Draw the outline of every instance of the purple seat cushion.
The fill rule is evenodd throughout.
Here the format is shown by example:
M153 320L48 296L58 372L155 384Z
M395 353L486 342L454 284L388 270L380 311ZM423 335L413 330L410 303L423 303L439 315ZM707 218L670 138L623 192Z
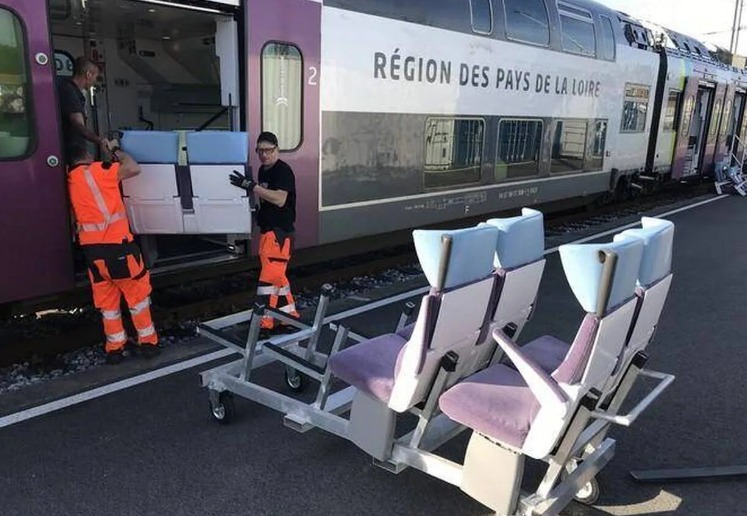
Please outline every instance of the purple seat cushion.
M387 334L352 346L330 357L329 365L333 374L344 381L362 391L388 404L392 392L398 355L408 340L396 334Z
M397 332L397 335L402 336L400 337L407 339L408 341L411 337L415 327L415 323L413 323L403 327L402 329Z
M552 336L543 336L532 341L521 347L521 352L536 363L538 366L548 374L552 374L564 360L571 346L567 343Z
M442 411L453 420L491 438L521 449L531 425L540 407L539 403L519 373L506 365L499 364L490 367L464 380L445 392L439 399L439 405Z

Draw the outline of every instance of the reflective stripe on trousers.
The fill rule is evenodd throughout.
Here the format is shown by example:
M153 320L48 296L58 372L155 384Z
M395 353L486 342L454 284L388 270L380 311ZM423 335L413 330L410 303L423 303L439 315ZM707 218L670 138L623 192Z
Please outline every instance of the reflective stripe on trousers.
M261 268L257 291L257 297L259 302L263 303L270 308L276 309L295 317L299 316L286 274L288 263L291 257L291 238L286 238L282 245L278 242L275 232L272 231L260 234L259 253ZM275 322L271 316L263 316L261 323L261 329L273 329Z

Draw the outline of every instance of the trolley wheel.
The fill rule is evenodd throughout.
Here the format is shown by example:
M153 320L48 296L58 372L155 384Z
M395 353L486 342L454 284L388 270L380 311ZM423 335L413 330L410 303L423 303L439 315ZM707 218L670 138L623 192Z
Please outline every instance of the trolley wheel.
M586 505L592 505L598 501L600 494L600 488L599 483L596 477L594 477L584 485L575 493L574 498L577 502ZM566 467L563 476L565 479L580 463L574 462L568 465L571 467Z
M587 505L592 505L597 502L600 495L600 488L597 478L593 478L588 482L575 494L574 499L580 503Z
M299 392L303 390L305 386L304 376L296 370L291 368L286 368L284 375L284 385L293 392Z
M227 424L231 422L235 415L235 406L233 396L230 392L224 391L218 394L218 402L214 403L210 400L210 413L214 420L221 424Z

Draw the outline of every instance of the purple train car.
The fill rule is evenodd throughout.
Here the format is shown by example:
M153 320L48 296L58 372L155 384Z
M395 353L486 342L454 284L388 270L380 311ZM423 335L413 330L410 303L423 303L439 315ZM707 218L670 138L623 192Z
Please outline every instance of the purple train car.
M123 146L143 165L143 174L122 184L131 224L156 271L234 259L252 252L250 201L226 181L231 170L243 167L257 171L254 138L263 129L279 134L281 157L295 169L298 195L298 247L310 247L532 206L548 210L559 203L582 203L656 179L701 177L732 152L740 152L747 86L743 72L721 63L698 41L662 28L650 26L589 0L29 0L0 0L0 240L0 306L66 292L82 279L65 184L56 81L72 72L73 58L86 54L102 69L98 84L88 92L88 124L101 135L121 130Z

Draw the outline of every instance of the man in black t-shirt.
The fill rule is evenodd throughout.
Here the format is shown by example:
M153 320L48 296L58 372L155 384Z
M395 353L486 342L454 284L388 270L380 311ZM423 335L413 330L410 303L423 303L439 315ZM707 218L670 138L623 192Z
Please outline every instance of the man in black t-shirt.
M83 92L95 85L99 72L98 66L90 60L80 56L75 62L74 69L74 74L72 78L61 78L58 83L58 92L61 114L65 156L69 165L72 156L77 156L87 149L87 141L103 146L106 140L87 128L86 99Z
M279 158L278 138L272 132L263 132L258 137L256 150L262 164L259 170L257 184L252 178L235 171L229 178L233 185L245 189L259 198L259 208L256 220L260 229L259 254L261 269L256 297L265 301L265 305L291 316L298 317L286 272L291 255L295 229L296 201L295 176L290 166ZM261 329L269 330L275 327L274 319L270 316L264 316L261 322Z

